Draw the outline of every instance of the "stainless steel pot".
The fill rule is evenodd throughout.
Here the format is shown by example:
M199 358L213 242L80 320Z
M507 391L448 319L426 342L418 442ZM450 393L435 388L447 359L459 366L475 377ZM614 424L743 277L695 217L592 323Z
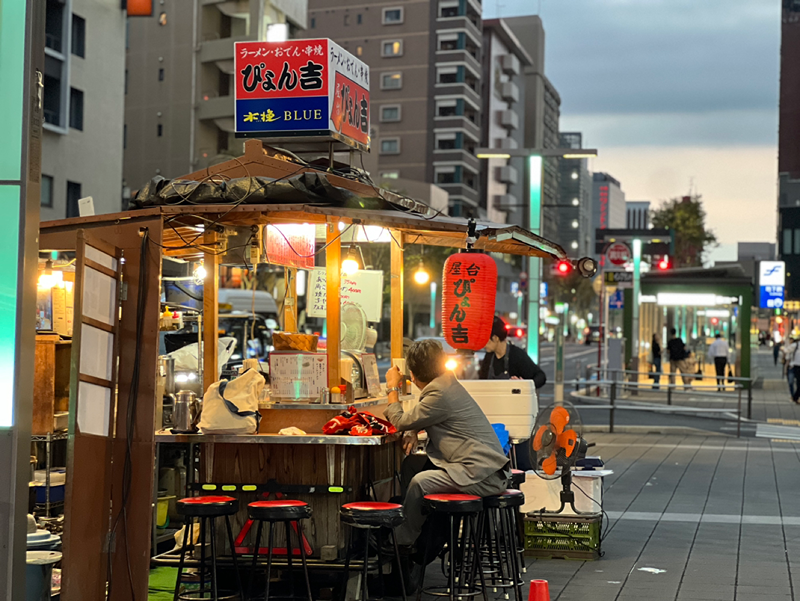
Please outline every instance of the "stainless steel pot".
M193 391L182 390L177 393L173 414L173 429L184 432L196 430L196 426L199 421L201 410L201 405Z

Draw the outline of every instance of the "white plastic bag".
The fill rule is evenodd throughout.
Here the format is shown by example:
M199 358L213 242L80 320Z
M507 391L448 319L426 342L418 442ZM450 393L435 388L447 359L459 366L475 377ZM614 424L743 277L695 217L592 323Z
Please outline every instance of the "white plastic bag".
M265 384L264 378L256 370L250 369L232 381L223 380L216 382L209 387L204 396L203 405L199 427L204 434L257 434L260 415L258 408L258 401Z
M175 358L175 363L174 367L175 371L185 371L196 372L198 368L198 343L192 343L168 354L167 356ZM219 371L217 378L221 377L221 372L223 368L233 354L236 347L237 341L235 337L222 337L218 339L218 363Z

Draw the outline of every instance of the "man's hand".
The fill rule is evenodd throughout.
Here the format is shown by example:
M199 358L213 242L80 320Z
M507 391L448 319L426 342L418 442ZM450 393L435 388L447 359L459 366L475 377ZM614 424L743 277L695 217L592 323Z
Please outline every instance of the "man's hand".
M387 389L390 388L400 387L402 380L402 376L397 366L393 366L387 371L386 378L386 385Z
M409 455L416 447L418 443L418 436L417 432L412 431L408 431L404 433L402 444L403 444L403 450L406 455Z

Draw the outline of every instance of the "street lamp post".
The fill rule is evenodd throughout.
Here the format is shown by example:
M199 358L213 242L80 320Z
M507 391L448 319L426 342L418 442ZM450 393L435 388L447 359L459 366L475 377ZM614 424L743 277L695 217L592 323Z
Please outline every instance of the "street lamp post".
M541 236L541 218L544 171L544 157L573 158L589 158L597 156L597 149L551 148L530 148L507 150L480 148L475 151L478 158L491 159L508 159L520 157L526 159L526 164L528 179L528 230L537 235ZM529 257L528 266L527 307L528 330L527 353L534 362L539 362L540 290L542 260L538 257Z

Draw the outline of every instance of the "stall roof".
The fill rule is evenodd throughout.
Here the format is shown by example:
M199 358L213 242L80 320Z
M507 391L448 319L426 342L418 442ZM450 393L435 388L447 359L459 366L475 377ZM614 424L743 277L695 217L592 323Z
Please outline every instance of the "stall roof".
M212 222L220 225L241 226L288 223L323 223L339 221L390 228L405 233L407 243L462 248L466 245L469 225L467 220L443 216L428 218L398 210L377 210L295 204L243 205L239 206L217 205L163 206L111 214L43 222L40 227L44 229L111 223L118 221L161 215L165 223L164 242L166 255L188 259L199 258L203 255L200 241L188 247L185 241L195 238L203 225ZM477 238L474 248L490 252L541 257L556 259L566 258L566 252L558 245L515 225L476 221Z

